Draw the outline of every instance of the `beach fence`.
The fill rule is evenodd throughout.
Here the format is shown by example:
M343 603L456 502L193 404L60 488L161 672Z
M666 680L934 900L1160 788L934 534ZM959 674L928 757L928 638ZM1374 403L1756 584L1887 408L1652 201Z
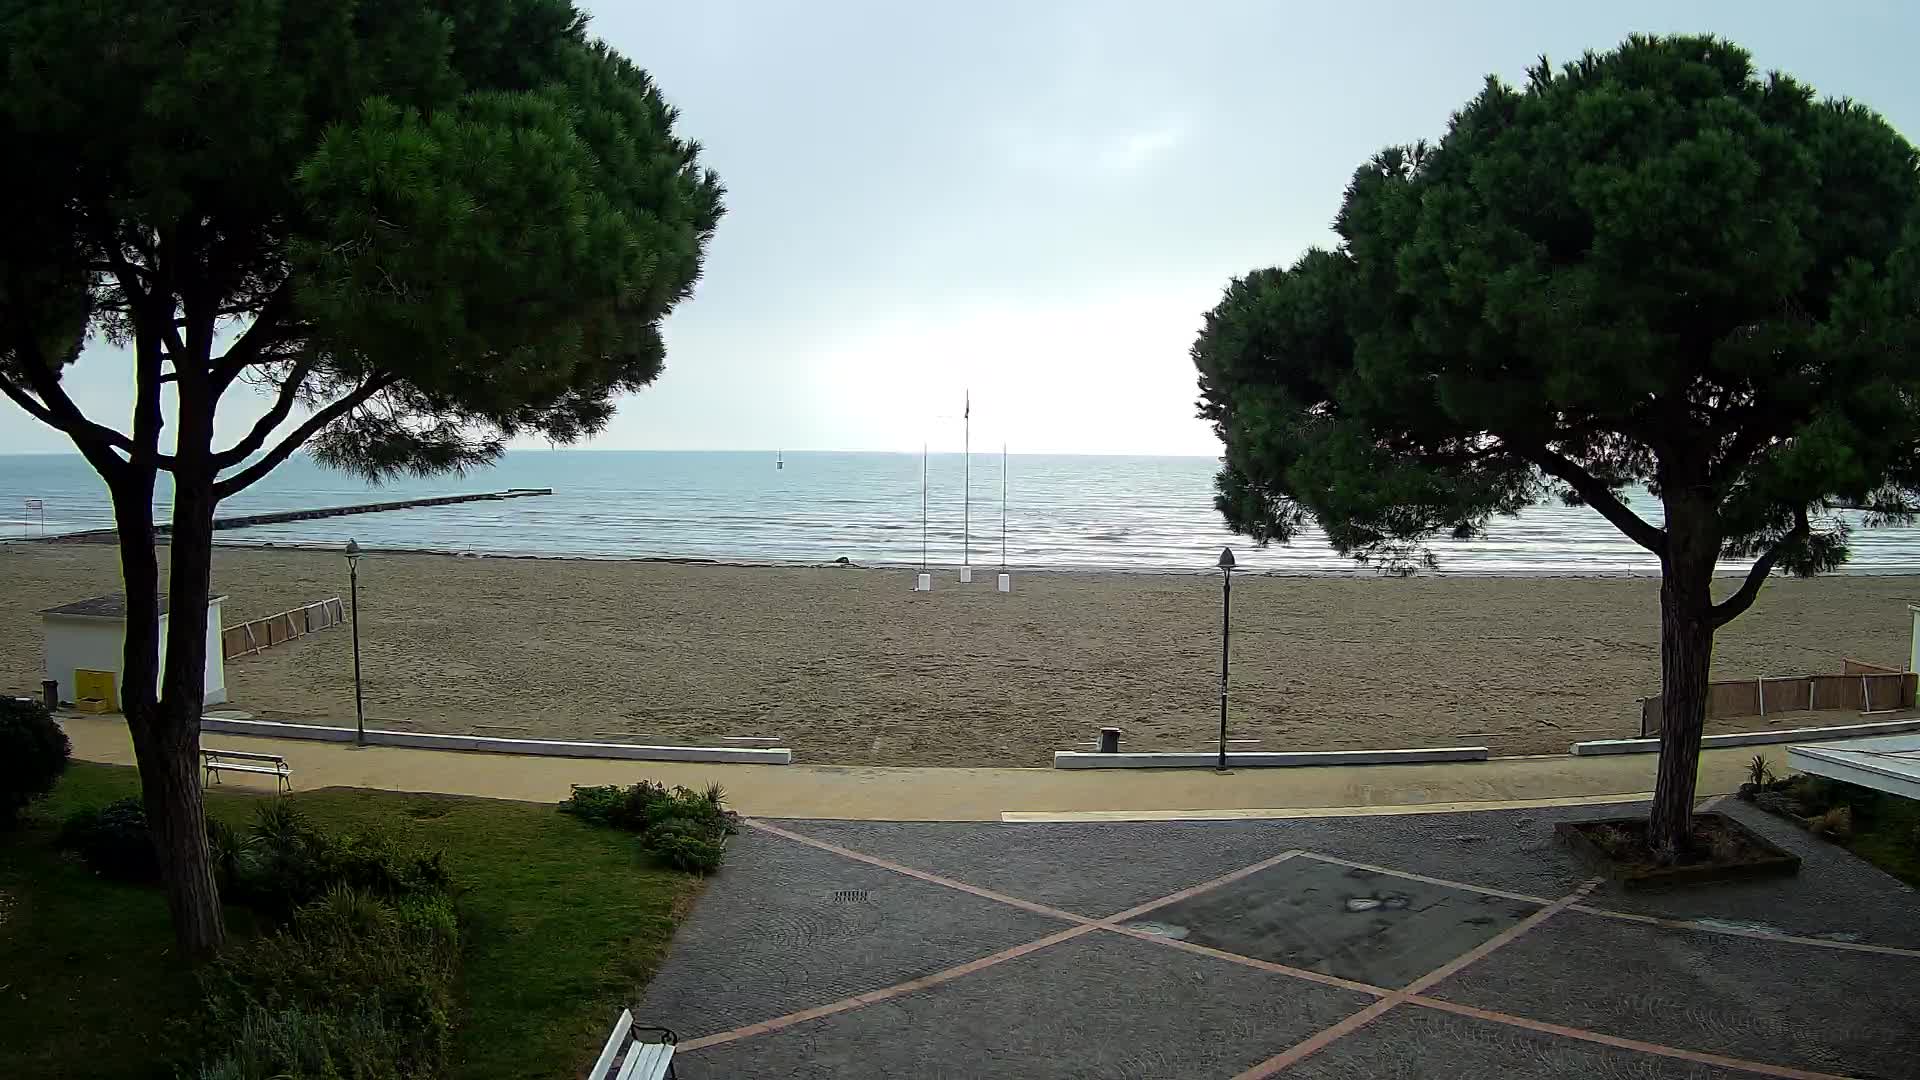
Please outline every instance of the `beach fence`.
M1780 676L1711 682L1708 688L1706 718L1765 716L1770 713L1826 711L1887 712L1915 708L1918 674L1851 659L1842 659L1842 673ZM1661 732L1662 696L1641 699L1641 737L1655 737Z
M339 625L348 619L342 598L334 597L234 626L225 627L222 632L223 655L228 659L258 653L274 646L309 633Z

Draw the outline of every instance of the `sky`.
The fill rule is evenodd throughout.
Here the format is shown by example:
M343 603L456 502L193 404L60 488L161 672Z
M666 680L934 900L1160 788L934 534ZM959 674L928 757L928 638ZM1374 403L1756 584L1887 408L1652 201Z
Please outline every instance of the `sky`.
M1382 146L1437 136L1490 72L1515 82L1542 53L1557 63L1639 32L1716 32L1751 49L1760 68L1789 71L1827 96L1849 96L1878 110L1911 138L1920 137L1920 85L1908 76L1920 5L1873 3L1294 3L1223 0L935 4L699 0L674 3L595 3L591 31L651 72L730 191L701 284L667 322L668 368L655 385L627 399L591 448L631 449L959 450L963 394L971 393L974 444L1018 451L1217 455L1218 441L1195 415L1195 375L1187 352L1204 314L1231 278L1333 242L1330 224L1351 171ZM102 343L69 372L70 391L95 418L124 425L129 408L127 356ZM0 452L67 450L65 440L0 400ZM219 432L237 438L266 405L250 398L223 403Z

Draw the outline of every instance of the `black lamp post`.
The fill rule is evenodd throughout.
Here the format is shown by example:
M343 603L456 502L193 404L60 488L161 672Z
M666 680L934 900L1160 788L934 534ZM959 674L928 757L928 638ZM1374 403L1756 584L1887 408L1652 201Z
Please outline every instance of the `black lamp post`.
M1220 686L1220 716L1217 771L1227 772L1227 728L1231 577L1236 562L1230 547L1223 547L1217 563L1223 574L1223 623Z
M366 746L365 736L357 603L357 562L361 555L361 550L356 540L349 539L345 551L350 571L350 591L352 602L351 618L356 712L356 747Z

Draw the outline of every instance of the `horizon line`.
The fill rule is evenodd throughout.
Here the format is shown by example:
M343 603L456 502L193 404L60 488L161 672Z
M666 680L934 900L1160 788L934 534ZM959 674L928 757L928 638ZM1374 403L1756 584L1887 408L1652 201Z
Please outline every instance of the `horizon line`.
M884 449L798 449L782 447L768 448L696 449L551 446L547 447L510 447L505 453L662 453L749 454L873 454L917 456L923 451ZM1007 456L1034 457L1113 457L1219 459L1222 454L1097 450L1033 450L1016 453L1006 450ZM61 450L0 450L0 457L61 456L85 459L77 449ZM965 456L967 452L959 450L927 450L932 455ZM972 456L998 456L1002 451L989 448L971 452ZM303 446L294 456L309 456Z

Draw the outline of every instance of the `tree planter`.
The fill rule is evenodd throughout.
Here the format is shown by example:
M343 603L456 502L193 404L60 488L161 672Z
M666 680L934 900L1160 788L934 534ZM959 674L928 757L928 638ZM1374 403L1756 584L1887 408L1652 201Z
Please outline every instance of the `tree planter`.
M1644 818L1621 818L1557 824L1555 832L1583 862L1629 889L1649 888L1797 875L1801 858L1788 852L1726 815L1704 812L1693 816L1693 834L1697 843L1696 854L1683 861L1662 865L1655 862L1646 844L1648 821Z

